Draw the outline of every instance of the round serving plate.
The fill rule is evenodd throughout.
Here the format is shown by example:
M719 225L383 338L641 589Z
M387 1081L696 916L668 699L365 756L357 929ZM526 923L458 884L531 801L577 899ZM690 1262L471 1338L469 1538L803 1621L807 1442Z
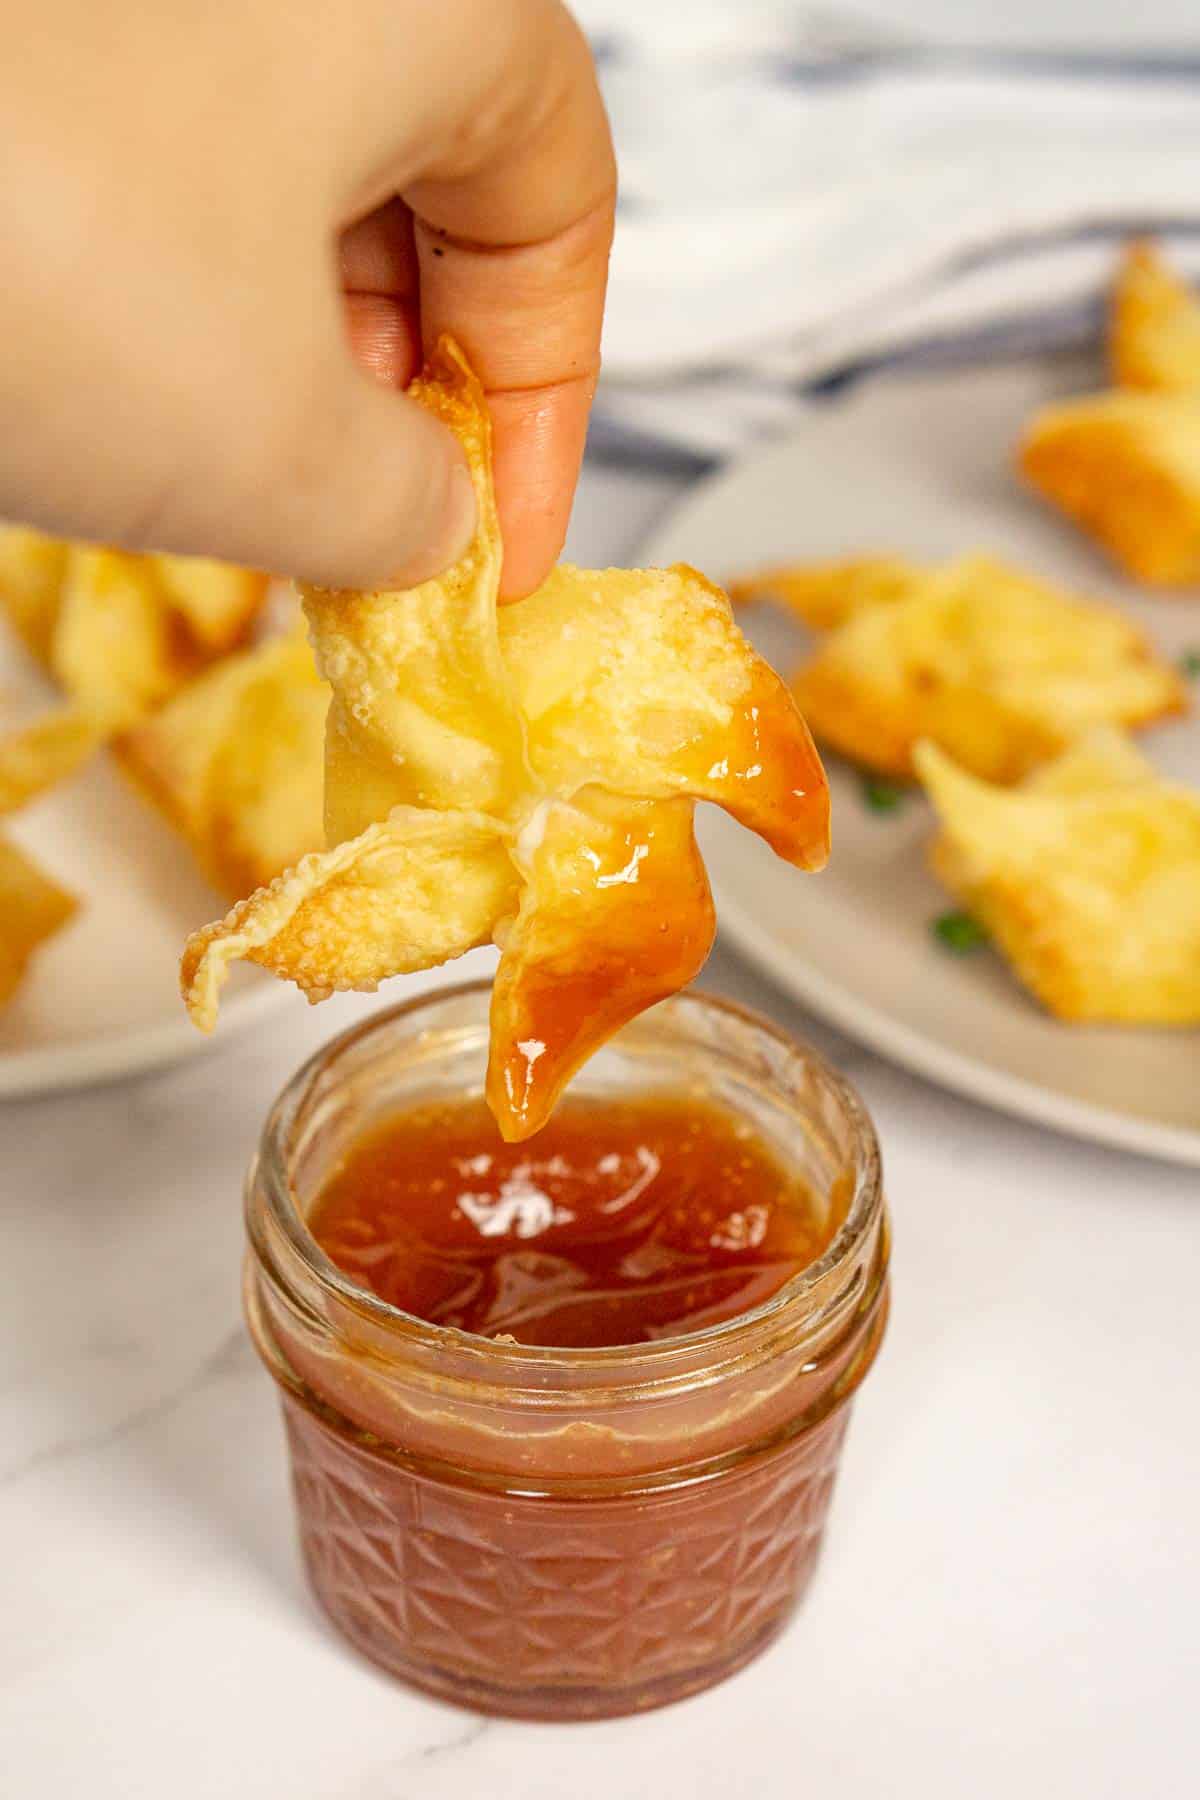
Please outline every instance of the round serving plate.
M724 933L781 987L866 1044L949 1089L1088 1139L1200 1165L1200 1031L1069 1027L1044 1014L990 949L955 958L933 938L929 925L951 903L925 866L932 812L916 793L889 815L868 809L857 772L830 758L835 853L822 876L802 879L732 822L706 808L701 833ZM1058 393L1100 385L1095 365L1053 362L871 381L843 401L817 403L792 437L696 486L641 548L646 563L691 562L720 579L762 564L882 551L933 559L981 549L1003 555L1080 592L1115 601L1136 617L1169 657L1200 646L1200 595L1148 595L1119 580L1094 551L1022 489L1012 471L1011 449L1030 413ZM1200 787L1200 722L1190 717L1140 736L1151 759L1175 777ZM751 608L743 623L765 654L785 670L802 654L803 635L769 608Z
M127 786L109 756L101 754L78 774L0 823L1 830L79 900L79 910L62 930L39 948L13 998L0 1012L0 1096L28 1095L103 1081L175 1061L210 1044L185 1014L178 986L179 957L188 932L226 911L228 903L201 877L184 842ZM287 987L259 970L238 968L223 1002L221 1041L287 999ZM0 644L0 694L4 721L56 704L55 696L15 646Z

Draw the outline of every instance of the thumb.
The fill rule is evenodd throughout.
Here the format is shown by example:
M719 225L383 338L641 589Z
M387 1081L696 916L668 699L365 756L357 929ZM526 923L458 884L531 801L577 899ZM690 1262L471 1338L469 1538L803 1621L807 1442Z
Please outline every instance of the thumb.
M180 459L201 472L201 480L174 480L158 492L152 515L143 514L127 536L132 543L207 555L327 587L412 586L456 562L470 546L477 518L473 486L461 448L450 430L404 394L385 385L359 365L341 328L319 343L284 349L279 339L254 349L243 339L240 358L223 360L187 428L172 420L176 434L191 440L192 455ZM214 461L212 446L222 445L226 454Z
M253 521L244 521L255 540L254 554L239 553L243 562L325 586L370 588L412 586L442 571L467 552L477 524L473 484L459 443L447 427L406 396L374 379L340 344L292 390L301 395L260 483Z

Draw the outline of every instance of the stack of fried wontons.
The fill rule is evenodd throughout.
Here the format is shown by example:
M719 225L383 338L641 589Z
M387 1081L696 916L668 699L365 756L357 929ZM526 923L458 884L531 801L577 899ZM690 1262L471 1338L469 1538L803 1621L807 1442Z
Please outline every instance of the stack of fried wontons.
M298 616L284 635L258 640L268 589L267 577L205 560L67 544L23 527L0 527L0 613L57 688L60 698L33 722L6 729L0 711L0 814L12 813L72 774L100 747L109 746L133 781L181 832L213 885L235 899L321 842L322 742L328 691L319 680ZM80 906L8 839L0 838L0 1005L11 997L34 950L72 918Z
M1187 682L1130 620L1109 605L1064 592L1010 564L975 553L933 566L885 556L766 568L730 585L735 600L775 600L817 636L815 646L793 676L793 688L818 739L879 778L921 781L941 821L931 860L937 876L992 938L1024 985L1062 1019L1157 1024L1200 1024L1200 795L1161 779L1126 734L1189 709ZM1096 537L1140 581L1200 583L1200 303L1144 244L1128 251L1115 286L1110 353L1116 390L1045 410L1032 422L1020 449L1021 470L1045 495Z

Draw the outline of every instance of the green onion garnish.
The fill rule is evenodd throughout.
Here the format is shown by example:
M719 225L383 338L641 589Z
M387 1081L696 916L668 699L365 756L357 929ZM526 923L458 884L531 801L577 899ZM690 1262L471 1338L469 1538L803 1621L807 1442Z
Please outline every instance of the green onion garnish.
M881 814L887 814L897 811L904 805L907 795L904 789L881 778L863 777L861 785L861 792L864 803L871 811Z
M939 943L950 952L960 955L971 953L988 942L988 932L972 915L963 911L952 910L944 913L933 920L931 924L932 933Z

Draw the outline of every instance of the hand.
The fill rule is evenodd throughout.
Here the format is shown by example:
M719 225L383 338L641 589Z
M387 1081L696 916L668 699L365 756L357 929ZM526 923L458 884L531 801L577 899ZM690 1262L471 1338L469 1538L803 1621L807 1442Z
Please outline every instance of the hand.
M607 125L585 40L555 0L59 0L0 0L0 233L6 272L0 288L0 514L70 536L209 555L333 585L407 584L440 570L467 545L475 518L468 480L452 436L398 392L440 331L456 334L490 393L508 597L538 585L562 547L594 387L616 179Z

